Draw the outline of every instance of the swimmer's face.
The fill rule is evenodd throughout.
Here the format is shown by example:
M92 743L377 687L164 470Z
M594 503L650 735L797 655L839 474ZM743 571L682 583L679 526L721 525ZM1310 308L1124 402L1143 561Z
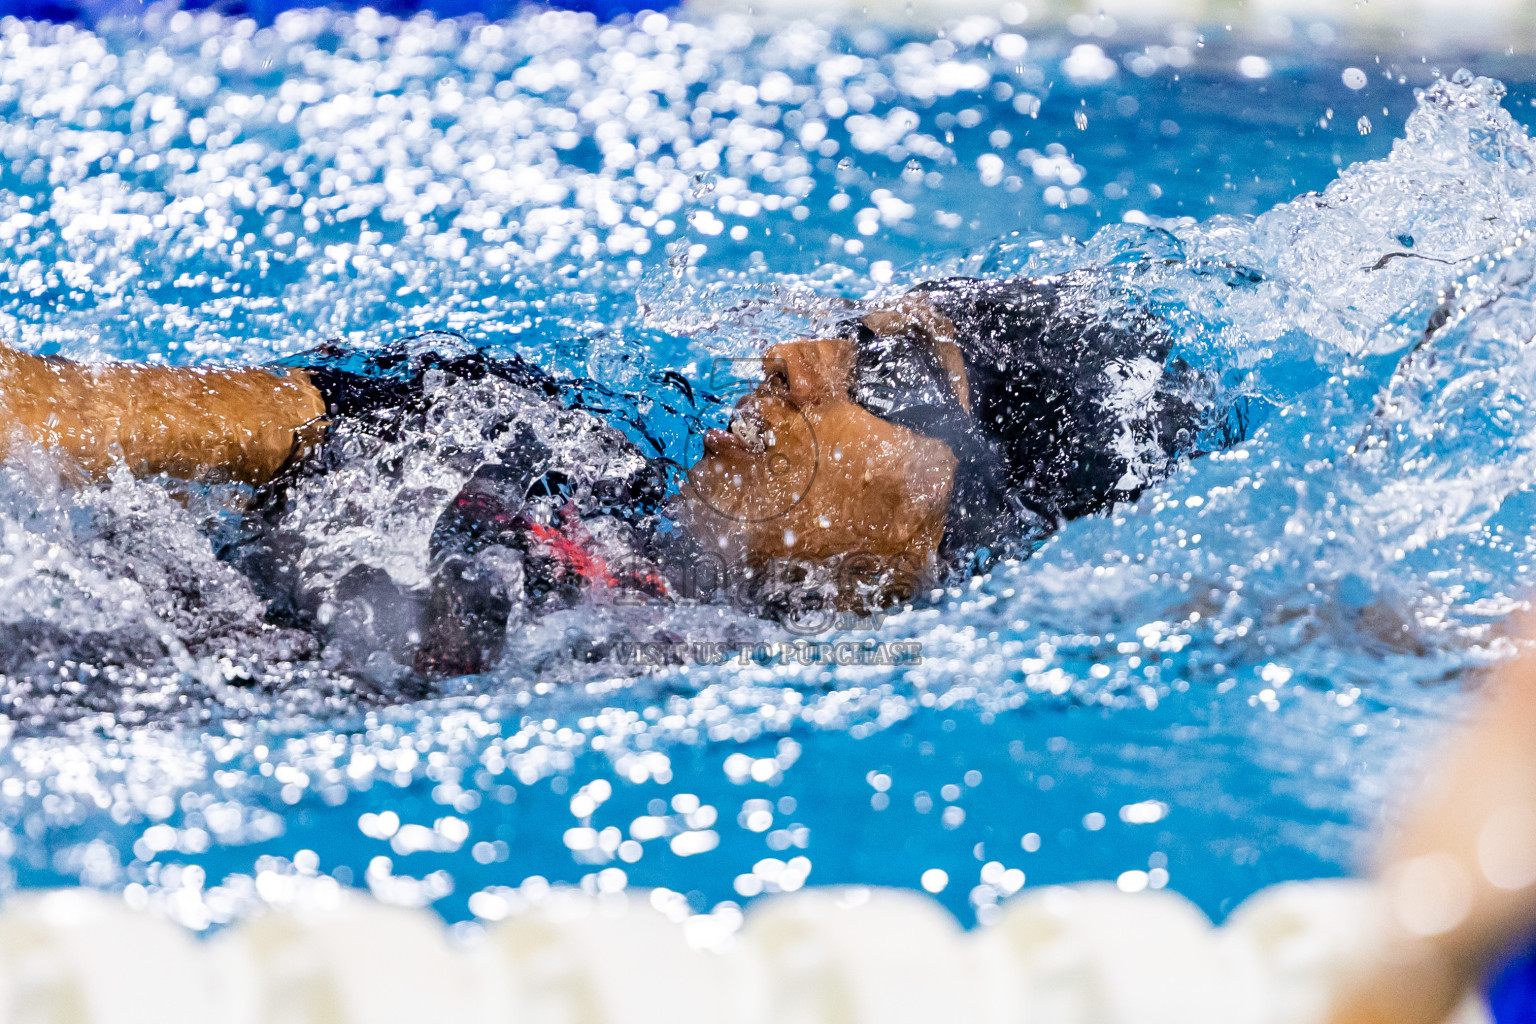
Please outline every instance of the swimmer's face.
M686 523L698 538L730 561L758 565L777 559L828 559L836 556L866 555L884 566L927 567L942 537L956 462L946 445L875 417L848 397L855 358L851 342L844 340L788 342L771 348L763 359L765 382L737 405L729 430L710 430L704 438L704 457L690 470L683 490Z

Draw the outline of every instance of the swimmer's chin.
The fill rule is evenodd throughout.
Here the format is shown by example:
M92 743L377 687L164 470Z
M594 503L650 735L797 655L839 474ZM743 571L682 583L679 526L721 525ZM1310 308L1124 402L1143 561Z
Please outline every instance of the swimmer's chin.
M665 513L679 528L690 543L696 556L735 566L747 565L751 559L751 549L745 532L738 523L720 513L705 497L691 479L685 478L678 491L665 508Z

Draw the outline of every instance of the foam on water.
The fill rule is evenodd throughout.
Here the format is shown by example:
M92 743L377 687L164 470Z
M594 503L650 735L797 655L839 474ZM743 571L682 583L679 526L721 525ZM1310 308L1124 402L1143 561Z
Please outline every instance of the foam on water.
M1216 911L1270 878L1337 870L1415 736L1455 704L1446 682L1501 654L1497 629L1533 581L1529 533L1531 226L1536 220L1533 145L1489 79L1436 80L1418 99L1389 155L1355 135L1328 151L1362 156L1322 191L1279 203L1334 170L1301 136L1275 173L1205 203L1198 158L1275 170L1275 156L1220 144L1232 127L1202 93L1232 75L1183 36L1121 51L969 19L930 39L726 18L698 25L654 15L619 26L548 12L498 24L290 14L269 29L208 14L89 32L0 21L0 329L30 350L189 362L274 359L336 336L363 347L439 328L636 396L620 402L621 425L683 461L702 413L668 402L655 371L674 367L714 391L710 360L814 328L830 311L940 275L1096 270L1108 295L1132 293L1176 326L1178 355L1220 378L1212 403L1250 418L1248 443L1196 461L1115 514L1071 523L1032 556L889 617L872 637L924 643L921 666L754 664L647 671L572 661L574 647L626 635L782 640L781 627L722 609L579 609L525 624L499 670L418 705L389 708L305 634L271 625L248 581L216 555L237 533L240 492L113 479L64 491L39 455L0 469L0 664L13 734L0 755L0 799L17 879L117 886L199 928L241 916L289 874L337 869L388 899L466 916L471 892L541 874L610 887L639 878L715 901L824 880L916 882L922 870L943 863L981 919L1008 890L1001 871L1029 859L1032 880L1150 869ZM507 400L464 393L437 435L370 452L299 496L307 572L332 582L360 564L419 583L431 521L471 468L442 457L450 440L479 445ZM1237 127L1268 123L1352 123L1357 113L1296 54L1272 53L1281 101ZM1370 102L1409 103L1402 73ZM1202 138L1170 164L1169 139ZM586 450L566 420L571 463Z

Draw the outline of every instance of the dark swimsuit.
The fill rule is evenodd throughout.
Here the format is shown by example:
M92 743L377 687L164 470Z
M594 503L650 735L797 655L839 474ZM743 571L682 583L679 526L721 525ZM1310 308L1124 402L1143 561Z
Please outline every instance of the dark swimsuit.
M635 558L602 558L584 526L601 516L624 522L641 538L649 537L667 487L664 461L647 458L616 429L598 434L606 463L633 467L582 487L573 486L571 471L528 428L518 427L493 459L481 463L438 517L429 542L431 585L426 594L404 591L379 570L360 565L321 592L309 586L294 569L297 551L282 528L290 489L301 478L337 469L347 458L327 442L311 453L298 453L258 497L254 527L234 558L257 584L278 622L313 629L324 626L318 611L325 602L365 601L371 618L394 618L375 633L424 680L471 674L493 667L501 655L510 616L519 605L537 614L572 605L597 584L652 597L665 595L666 580L653 570L647 550L631 551ZM363 357L329 346L306 353L286 364L303 370L320 392L333 425L344 420L351 431L389 439L428 429L424 421L433 404L426 381L435 374L457 386L493 379L513 386L508 393L524 406L550 402L565 408L560 383L546 372L516 357L498 361L475 351L443 352L406 344ZM420 637L410 650L398 640L413 633Z

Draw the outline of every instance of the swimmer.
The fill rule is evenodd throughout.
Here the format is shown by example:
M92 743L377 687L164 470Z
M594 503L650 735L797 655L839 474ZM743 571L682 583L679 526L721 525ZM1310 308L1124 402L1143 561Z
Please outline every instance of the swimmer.
M435 522L431 587L417 587L419 627L394 631L420 638L406 660L426 678L482 672L500 657L509 615L525 603L572 602L597 585L661 600L698 596L680 592L676 545L657 544L658 521L681 522L687 551L765 581L789 573L814 600L844 608L869 608L909 597L951 567L977 566L1027 548L1062 523L1131 499L1215 435L1221 445L1241 439L1242 423L1210 423L1209 381L1169 355L1171 337L1157 318L1123 300L1106 316L1103 281L1088 271L1039 279L938 281L830 326L823 337L775 344L762 357L763 381L735 407L728 428L706 431L702 453L666 507L664 468L610 427L583 425L607 453L596 466L567 464L524 429L502 440L499 454L468 467L469 480ZM121 463L138 475L244 483L261 495L280 494L285 482L328 471L328 451L339 432L355 437L431 429L432 409L457 387L494 387L558 409L560 389L554 378L519 360L494 361L478 353L386 352L360 364L329 348L280 366L219 369L72 362L0 348L0 458L19 441L59 450L87 478ZM246 567L267 578L291 574L292 553L270 543ZM270 585L265 594L294 620L314 619L315 601L285 599Z

